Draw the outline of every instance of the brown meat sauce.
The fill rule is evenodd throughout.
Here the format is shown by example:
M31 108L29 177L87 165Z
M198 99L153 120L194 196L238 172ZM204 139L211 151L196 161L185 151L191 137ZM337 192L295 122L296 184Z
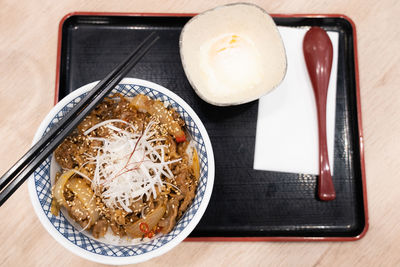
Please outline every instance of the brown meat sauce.
M162 179L165 183L162 188L157 188L157 199L141 199L131 203L130 207L133 212L129 213L123 209L115 209L107 207L103 202L100 196L101 188L95 188L93 199L96 203L97 221L90 222L89 210L85 206L66 186L63 193L67 203L65 207L71 217L87 230L91 230L94 237L98 238L104 236L109 227L115 235L122 237L126 235L133 238L139 238L138 234L132 234L134 223L144 218L161 205L165 208L165 213L153 229L145 229L140 237L151 237L160 232L165 234L170 232L192 202L194 197L198 182L198 175L196 175L193 167L189 165L190 158L185 152L188 145L188 140L177 143L174 137L166 130L169 125L162 125L158 119L157 135L162 138L164 143L168 147L167 160L181 158L181 161L169 165L175 179L169 179L163 175ZM86 117L79 125L59 146L54 153L56 160L64 170L75 169L92 179L95 168L94 164L88 164L88 157L96 155L96 148L102 144L98 141L88 140L88 136L95 137L106 137L111 133L103 126L91 132L86 136L84 132L100 122L111 119L120 119L132 123L141 132L151 120L157 120L156 116L138 110L130 104L130 100L120 95L116 95L111 98L107 98ZM168 111L179 125L183 128L184 122L176 111L169 109ZM114 123L120 129L132 130L122 123ZM88 180L75 173L74 177L78 177L86 183L91 184Z

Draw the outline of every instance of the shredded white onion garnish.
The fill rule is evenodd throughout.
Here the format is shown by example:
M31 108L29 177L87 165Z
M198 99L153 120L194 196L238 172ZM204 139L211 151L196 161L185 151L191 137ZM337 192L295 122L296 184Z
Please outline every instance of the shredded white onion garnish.
M162 175L170 179L175 178L167 165L182 160L180 159L165 162L165 153L167 146L155 143L161 139L155 137L155 131L151 131L155 123L154 121L149 122L143 133L137 133L136 128L130 123L120 120L107 120L95 125L83 133L86 135L100 127L106 127L112 133L106 138L92 137L88 137L89 140L96 140L102 142L101 146L97 148L97 155L88 159L95 164L94 176L92 180L92 188L97 192L101 189L100 193L104 203L110 208L122 208L128 212L133 212L129 207L133 202L143 198L150 199L151 195L155 200L157 196L156 186L160 190L164 183L161 179ZM130 126L133 132L121 129L111 124L115 122L122 122Z

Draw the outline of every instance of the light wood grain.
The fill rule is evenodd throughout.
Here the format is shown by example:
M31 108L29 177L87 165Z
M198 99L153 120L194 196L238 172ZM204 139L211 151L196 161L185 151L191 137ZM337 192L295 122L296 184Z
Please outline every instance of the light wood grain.
M342 13L352 18L357 26L362 110L363 114L367 184L370 219L370 227L366 236L357 242L297 242L293 243L275 242L213 242L183 243L162 257L146 262L142 266L396 266L400 266L400 189L398 180L400 171L400 44L399 1L347 0L331 1L309 0L294 1L286 0L253 1L271 13ZM149 12L199 12L231 1L138 1L134 0L56 1L0 0L0 173L5 172L29 147L36 128L53 105L58 25L60 19L70 11ZM62 247L43 229L32 209L25 183L0 209L0 266L93 266L98 265L79 258Z

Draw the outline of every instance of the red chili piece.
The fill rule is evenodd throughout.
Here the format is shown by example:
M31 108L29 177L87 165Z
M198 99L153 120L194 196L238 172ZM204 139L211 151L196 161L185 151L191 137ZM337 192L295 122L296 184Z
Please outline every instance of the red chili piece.
M145 232L143 233L148 233L149 231L149 227L147 223L142 222L142 223L139 224L139 227L140 231Z
M186 141L186 138L184 134L180 136L176 136L175 138L177 143L180 143Z
M152 232L148 232L147 235L148 238L152 238L154 235L155 234L151 231Z

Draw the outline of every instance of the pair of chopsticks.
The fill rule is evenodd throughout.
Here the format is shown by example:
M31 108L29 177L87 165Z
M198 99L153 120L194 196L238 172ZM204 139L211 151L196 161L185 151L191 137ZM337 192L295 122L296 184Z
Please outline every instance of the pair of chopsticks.
M140 44L130 56L113 70L101 81L76 105L41 139L18 161L0 178L0 207L34 171L56 148L76 127L111 91L139 61L143 57L159 38L153 31L141 44Z

